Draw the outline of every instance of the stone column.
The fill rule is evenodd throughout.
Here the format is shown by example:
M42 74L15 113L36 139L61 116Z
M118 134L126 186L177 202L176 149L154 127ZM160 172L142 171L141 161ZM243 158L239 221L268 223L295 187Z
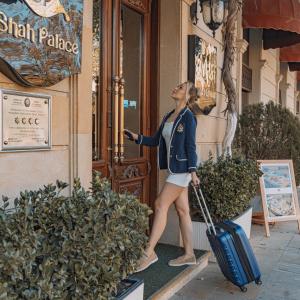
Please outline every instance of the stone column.
M70 140L70 180L71 184L75 177L80 177L83 187L88 187L92 177L92 61L91 57L92 49L92 29L93 7L93 1L84 1L83 37L82 46L82 69L80 74L72 76L69 80L70 88Z
M279 97L280 83L282 82L283 78L283 74L276 74L276 103L279 104Z
M246 51L249 45L247 41L243 39L239 39L236 41L237 55L237 101L237 110L240 115L242 112L242 88L243 68L243 55Z

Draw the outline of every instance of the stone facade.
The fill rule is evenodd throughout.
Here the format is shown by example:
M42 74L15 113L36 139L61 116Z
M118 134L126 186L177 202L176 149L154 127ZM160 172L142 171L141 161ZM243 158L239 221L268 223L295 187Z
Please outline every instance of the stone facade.
M91 180L92 158L91 137L91 130L92 90L85 87L92 82L92 61L89 59L92 47L92 1L84 1L83 56L82 70L81 74L72 76L49 88L24 88L16 84L0 73L0 88L4 88L29 92L49 94L53 97L52 108L52 140L53 148L49 151L18 152L0 153L0 195L6 195L12 198L16 196L20 190L26 190L34 189L59 179L68 183L72 182L74 177L80 177L84 185L88 185Z

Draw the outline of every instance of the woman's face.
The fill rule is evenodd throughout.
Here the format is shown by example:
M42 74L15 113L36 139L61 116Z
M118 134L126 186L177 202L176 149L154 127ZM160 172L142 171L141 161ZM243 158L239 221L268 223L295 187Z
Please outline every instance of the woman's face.
M182 101L186 102L186 90L187 86L186 82L185 82L176 86L172 91L171 96L174 100L178 101Z

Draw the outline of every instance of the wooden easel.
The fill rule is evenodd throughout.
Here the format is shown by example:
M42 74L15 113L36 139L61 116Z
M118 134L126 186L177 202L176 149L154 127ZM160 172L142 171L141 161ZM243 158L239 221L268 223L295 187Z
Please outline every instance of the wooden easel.
M299 204L295 180L293 164L292 160L259 160L258 163L261 164L289 164L291 178L292 188L293 201L295 210L295 215L290 216L270 217L269 214L267 205L265 189L264 185L263 176L260 177L260 181L261 195L263 211L263 221L265 228L267 238L268 237L270 237L270 233L269 226L270 223L274 222L297 221L298 223L298 229L300 233L300 213Z
M260 212L253 212L252 215L252 223L255 224L259 225L263 225L265 224L265 220L264 213L263 211L258 211ZM268 221L269 225L275 225L275 222L273 221Z

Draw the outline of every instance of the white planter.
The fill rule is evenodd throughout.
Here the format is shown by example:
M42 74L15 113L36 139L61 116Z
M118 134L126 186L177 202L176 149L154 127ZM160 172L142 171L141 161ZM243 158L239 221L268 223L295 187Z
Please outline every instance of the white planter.
M207 225L203 222L192 222L193 226L193 239L194 249L199 249L204 250L211 251L211 249L206 233ZM234 222L241 226L244 230L249 240L250 238L251 229L252 211L252 207L249 207L243 214L232 220ZM182 237L180 232L180 246L183 247ZM213 257L212 258L214 261Z
M233 219L232 221L241 226L245 232L245 233L249 240L250 239L251 231L252 220L252 216L253 208L251 207L249 207L242 215L237 217L238 218Z
M141 280L133 278L134 279L131 279L125 280L134 284L130 287L120 295L119 294L116 298L116 300L143 300L144 296L144 282Z

